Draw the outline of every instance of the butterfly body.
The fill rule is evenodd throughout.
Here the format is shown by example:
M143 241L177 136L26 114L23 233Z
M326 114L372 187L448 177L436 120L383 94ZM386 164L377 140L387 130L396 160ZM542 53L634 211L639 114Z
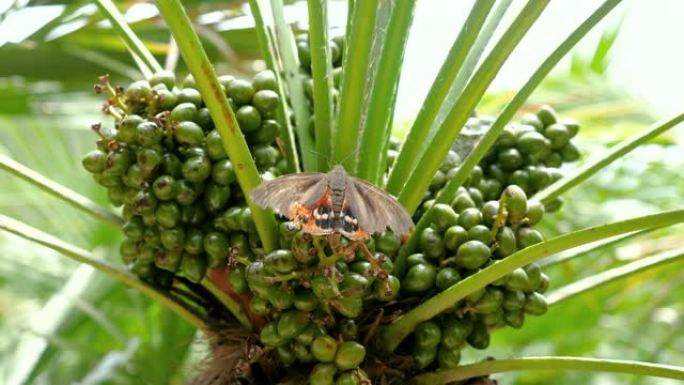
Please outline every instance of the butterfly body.
M287 175L263 183L250 193L254 202L264 207L270 207L278 214L289 217L299 227L310 234L327 234L340 233L351 239L366 239L373 233L382 232L389 228L401 237L413 230L413 222L403 207L390 195L370 183L347 175L343 167L337 164L329 173L303 173Z

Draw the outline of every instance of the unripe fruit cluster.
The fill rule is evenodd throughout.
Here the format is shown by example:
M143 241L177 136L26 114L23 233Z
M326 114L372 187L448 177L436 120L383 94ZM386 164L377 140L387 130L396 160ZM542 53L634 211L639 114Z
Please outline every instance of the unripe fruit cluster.
M577 161L580 157L579 150L572 140L579 132L579 123L569 119L561 119L551 107L545 105L535 113L525 113L518 123L504 128L496 143L480 164L482 174L477 184L473 180L470 185L478 187L486 200L496 198L506 186L514 184L519 186L530 196L551 184L563 176L559 169L563 164ZM546 206L548 211L554 211L560 207L560 200Z
M225 152L220 136L191 76L178 85L172 73L160 72L146 80L135 82L111 96L109 109L116 108L114 130L104 130L98 126L99 140L96 149L86 155L82 163L98 183L106 187L111 204L123 207L125 238L120 246L120 253L125 263L141 278L168 286L175 274L194 282L201 282L208 268L224 266L231 250L244 256L251 254L250 247L257 248L260 242L232 165ZM274 115L279 102L275 77L269 70L256 75L252 82L236 79L231 76L220 76L220 83L234 110L240 129L245 135L256 164L265 180L286 172L286 163L273 143L281 128Z
M524 191L516 185L510 185L503 192L499 200L492 200L483 203L466 188L461 188L451 204L433 204L432 223L420 235L420 252L407 257L408 270L402 281L402 294L429 297L442 291L484 268L496 263L517 251L543 241L541 233L532 227L541 220L545 209L538 201L528 201ZM492 329L508 326L520 328L524 321L525 314L540 315L546 312L547 304L542 293L548 288L549 280L536 263L518 269L467 297L453 309L438 319L421 324L414 333L414 359L418 368L423 369L434 363L443 368L452 368L458 365L462 348L467 344L478 349L485 349L489 343L489 334Z
M310 384L360 384L368 378L359 367L366 355L366 347L360 343L359 327L363 317L363 310L396 299L399 294L399 279L393 275L393 260L400 247L400 238L389 231L368 240L363 246L347 244L342 238L339 245L324 239L314 239L309 235L295 229L291 222L281 223L281 249L272 251L264 257L245 266L232 269L230 276L232 286L244 293L251 291L254 295L250 302L251 311L271 321L260 331L261 342L268 348L273 350L281 365L313 365L310 377ZM372 260L361 250L364 246L372 256Z

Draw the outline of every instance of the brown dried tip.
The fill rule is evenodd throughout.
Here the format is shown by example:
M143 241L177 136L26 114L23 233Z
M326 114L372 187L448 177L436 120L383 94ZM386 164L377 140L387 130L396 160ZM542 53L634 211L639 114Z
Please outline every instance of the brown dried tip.
M102 84L106 86L109 85L109 75L107 74L105 74L98 77L98 78Z
M100 84L95 84L93 88L96 95L98 95L102 93L104 87Z

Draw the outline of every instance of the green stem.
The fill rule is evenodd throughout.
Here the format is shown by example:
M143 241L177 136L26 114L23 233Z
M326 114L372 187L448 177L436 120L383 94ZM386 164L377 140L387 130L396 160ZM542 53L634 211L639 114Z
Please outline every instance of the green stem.
M497 6L488 18L477 39L470 50L462 68L449 91L444 107L451 108L462 92L467 83L470 79L479 61L494 33L501 22L513 0L501 0L497 2ZM441 112L444 108L440 110L440 116L437 120L440 124L442 115Z
M385 170L386 155L385 146L389 137L399 81L405 48L408 38L416 2L416 0L401 0L391 7L387 30L377 62L377 66L370 91L366 115L361 133L362 137L359 144L360 147L355 175L376 184L381 180L380 176Z
M310 118L309 105L304 89L304 78L300 71L297 50L291 28L285 19L283 0L270 0L271 10L273 15L276 35L276 41L283 67L282 71L286 80L288 93L295 118L295 129L299 146L303 171L315 171L317 162L315 154L315 142L309 130L309 122Z
M533 74L525 84L511 100L500 114L487 132L463 161L457 172L437 196L435 203L449 203L454 197L460 186L467 180L472 170L482 159L487 153L505 127L535 89L562 58L599 22L618 4L621 0L608 0L591 15L554 50ZM428 216L424 215L418 222L414 233L402 250L394 265L399 276L403 276L405 258L417 248L419 235L429 224Z
M0 229L10 232L23 238L42 245L59 252L80 263L86 264L118 280L124 284L139 291L154 300L166 306L173 312L203 331L208 331L209 327L201 317L189 310L176 300L146 283L140 280L132 274L106 261L95 258L87 251L65 242L57 238L7 216L0 215Z
M489 360L474 364L460 366L454 369L442 370L417 376L412 381L412 385L440 385L494 373L537 370L552 371L567 370L621 373L684 380L684 367L658 364L639 361L604 359L577 357L549 356L545 357L528 357L515 359L495 360Z
M123 16L117 9L115 4L110 0L96 0L97 4L100 10L107 18L111 23L113 28L118 34L124 42L131 54L138 58L146 67L145 69L141 68L144 72L152 73L163 70L161 66L154 57L128 25Z
M543 258L568 249L617 235L650 228L668 226L684 221L684 210L675 210L587 228L558 236L549 240L529 247L519 251L504 259L470 276L438 294L403 315L382 330L379 346L390 352L394 351L401 341L411 333L419 323L429 320L455 305L468 295L513 271L517 268L522 267Z
M358 1L354 3L351 30L347 32L349 38L345 53L339 109L332 151L332 159L334 164L342 164L348 172L352 172L354 168L354 155L356 150L362 111L364 106L367 76L371 67L370 56L376 18L379 6L376 1Z
M413 169L403 189L399 194L398 199L410 213L415 211L430 183L432 178L467 120L489 85L512 52L549 3L549 0L530 0L499 41L477 71L437 131L429 146L430 151L425 153Z
M615 237L598 242L555 255L552 257L539 262L539 265L543 268L548 268L565 263L566 262L604 250L613 249L619 244L631 239L650 233L659 229L657 228L652 228Z
M240 324L248 330L252 330L253 326L248 315L244 311L241 305L230 297L230 296L215 285L209 278L205 277L201 282L201 285L214 295L231 313L236 318Z
M420 153L424 148L423 144L448 94L454 80L461 70L462 66L490 11L494 4L494 0L484 0L474 4L467 19L463 25L430 89L416 118L408 133L403 146L390 173L386 188L389 193L396 194L400 191Z
M641 259L588 277L572 283L555 290L547 295L547 299L550 305L556 304L573 297L598 288L613 282L627 278L647 270L684 259L684 249L680 248Z
M250 7L255 23L255 28L260 48L268 69L272 71L276 77L279 95L281 95L277 112L277 118L280 123L280 136L283 142L290 172L298 172L300 169L299 159L296 153L296 145L291 122L289 118L286 94L282 77L282 66L278 59L277 50L269 32L269 27L265 22L263 18L262 5L263 1L257 0L249 0Z
M0 153L0 168L34 185L45 192L98 219L113 225L119 227L123 224L122 218L96 203L72 190L50 179Z
M249 197L249 192L261 183L261 179L246 142L227 99L218 82L215 71L194 30L180 0L157 0L160 12L176 40L177 44L186 64L196 81L200 92L221 137L223 145L234 167L239 184L246 198L256 225L261 240L267 252L277 247L279 238L276 221L271 213L257 206Z
M328 40L327 0L308 0L309 28L312 75L313 79L313 101L315 124L315 137L317 161L317 171L324 172L330 168L331 138L333 119L333 107L332 92L333 86L332 63Z
M684 121L684 113L680 113L670 118L659 121L631 138L624 141L619 144L614 146L605 154L571 172L559 180L538 193L534 197L543 203L548 204L565 192L580 184L596 173L601 170L614 161L629 153L640 145L645 143L673 127Z

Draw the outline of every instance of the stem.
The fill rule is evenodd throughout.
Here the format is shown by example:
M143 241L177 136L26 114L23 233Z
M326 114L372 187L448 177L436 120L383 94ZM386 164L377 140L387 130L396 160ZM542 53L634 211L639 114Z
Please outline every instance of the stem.
M502 0L497 2L497 6L488 19L477 39L470 50L463 66L452 86L447 97L444 107L452 108L457 99L470 79L483 53L497 28L501 22L513 0ZM437 121L441 124L442 116L442 108Z
M124 42L131 54L139 59L146 66L143 71L154 73L162 70L161 66L142 42L132 30L125 20L124 16L119 12L112 0L96 0L97 4L100 10L107 18L111 23L113 28Z
M617 235L650 228L667 226L677 223L684 222L684 210L674 210L591 227L558 236L549 240L518 251L510 256L474 274L436 295L398 318L383 330L379 346L390 352L394 351L401 341L411 333L419 323L429 320L455 305L468 295L513 271L543 258L568 249Z
M157 4L162 15L175 38L185 62L196 81L200 92L221 137L224 148L234 166L237 178L251 211L261 240L266 251L273 250L278 244L278 233L275 219L272 214L254 204L248 193L262 182L246 142L227 99L218 82L215 71L206 54L197 35L193 29L190 20L184 10L180 0L158 0Z
M247 314L243 310L240 304L232 299L229 295L216 286L212 280L206 277L201 281L201 285L217 298L231 313L238 321L240 324L248 330L252 330L253 326Z
M587 255L604 249L612 249L617 245L626 241L652 232L659 229L657 228L653 228L622 235L604 240L596 243L573 249L563 253L558 254L539 262L540 267L547 268L561 264Z
M288 87L289 96L295 118L295 128L299 145L301 159L304 171L315 171L316 167L315 144L312 136L309 131L309 125L310 115L308 101L305 94L303 77L300 71L297 50L290 25L285 21L283 0L270 0L271 8L273 14L276 36L276 41L283 67L282 71L285 77Z
M385 169L386 155L385 146L389 137L399 81L401 73L401 66L415 7L416 0L403 0L390 7L390 14L386 32L379 56L370 91L366 116L364 120L357 167L356 168L356 175L377 185Z
M497 118L491 127L460 165L458 171L436 197L435 203L444 203L451 202L459 188L468 178L472 170L482 159L487 153L505 127L535 89L562 58L599 22L622 0L608 0L589 17L574 31L553 51L512 99ZM414 233L402 250L395 264L399 276L403 276L405 258L417 248L419 235L429 224L429 216L425 215L418 222ZM461 105L458 102L455 106ZM432 211L432 207L428 212Z
M616 281L628 278L644 271L684 259L684 249L680 248L641 259L588 277L572 283L555 290L547 295L547 299L550 305L553 305L578 295L595 289Z
M277 117L281 127L280 136L283 142L290 172L296 172L300 170L299 160L296 153L296 145L291 122L289 118L286 94L282 77L282 66L277 57L277 49L271 38L268 30L269 26L264 22L262 8L263 6L259 0L249 0L250 7L255 23L255 28L259 45L267 67L275 74L278 86L278 92L281 96L277 112Z
M463 25L430 89L416 118L408 133L403 146L390 173L386 188L389 193L396 194L400 191L414 164L424 147L423 143L427 137L430 129L433 125L455 79L460 72L463 64L489 13L494 4L494 0L485 0L474 4L467 19Z
M622 373L684 380L684 368L682 367L637 361L576 357L548 356L546 357L528 357L515 359L495 360L489 360L474 364L460 366L454 369L442 370L417 376L411 382L415 385L436 385L447 384L457 381L490 374L520 370L524 371L537 370L568 370L606 372Z
M429 145L430 151L425 153L413 169L403 189L399 194L398 199L410 213L415 211L429 185L432 178L467 120L489 85L512 52L549 3L549 0L530 0L526 5L479 68L435 134Z
M118 280L124 284L139 291L152 299L161 303L166 306L173 312L203 331L208 331L209 327L200 317L169 296L137 278L132 274L106 261L95 258L87 251L27 225L10 217L0 215L0 229L10 232L23 238L42 245L61 253L77 262L86 264Z
M601 170L614 161L629 153L640 145L652 139L673 127L684 121L684 113L680 113L670 118L659 121L633 137L624 141L619 144L612 147L605 155L601 156L570 173L546 188L535 195L535 199L540 200L543 204L548 204L563 193L580 184L596 173Z
M328 23L327 10L328 6L326 0L308 0L310 48L313 83L313 101L315 124L315 137L317 161L317 171L324 172L328 170L331 150L331 135L333 120L333 109L332 92L333 86L332 63L328 40Z
M123 224L122 218L87 198L68 188L11 159L5 155L0 154L0 168L34 185L45 192L98 219L118 227Z
M347 31L348 36L343 67L343 75L340 96L340 102L335 135L333 142L332 155L333 164L343 164L349 173L354 169L354 161L353 156L356 150L362 111L365 99L367 75L371 67L370 58L375 23L379 5L376 1L355 1L353 8L353 14L351 24L351 31Z

